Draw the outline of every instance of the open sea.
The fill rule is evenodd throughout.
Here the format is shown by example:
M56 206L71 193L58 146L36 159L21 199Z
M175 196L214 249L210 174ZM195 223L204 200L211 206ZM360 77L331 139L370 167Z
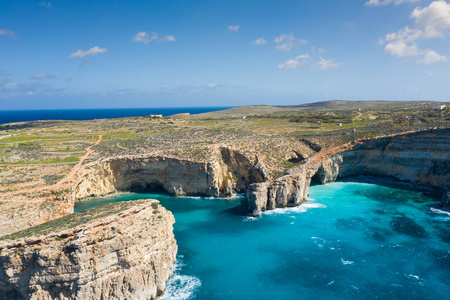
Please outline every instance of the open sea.
M227 109L232 107L179 107L175 108L139 108L117 109L81 109L59 110L24 110L4 111L0 111L0 124L27 121L50 120L87 120L111 118L133 117L144 116L151 114L161 114L165 116L181 113L197 114Z
M79 211L106 202L153 198L159 199L162 205L173 213L176 220L174 230L179 248L175 274L168 282L166 292L162 299L365 299L450 299L450 213L433 208L437 201L419 192L383 185L348 181L323 185L311 186L309 203L295 208L271 210L256 218L247 216L245 212L245 197L226 199L191 197L175 198L164 194L152 193L129 193L78 203L75 209Z

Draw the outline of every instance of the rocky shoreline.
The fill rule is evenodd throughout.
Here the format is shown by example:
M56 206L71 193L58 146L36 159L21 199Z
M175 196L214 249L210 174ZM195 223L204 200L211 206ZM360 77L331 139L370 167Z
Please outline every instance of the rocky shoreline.
M176 196L212 196L217 197L230 196L235 193L246 193L249 202L248 209L255 217L265 210L302 205L306 200L312 179L324 184L343 178L364 175L389 177L419 186L431 187L443 196L450 188L450 129L435 129L360 141L347 146L318 152L287 172L285 176L273 180L258 156L248 157L243 153L224 147L218 147L207 162L198 162L162 157L152 157L142 156L111 158L92 164L85 169L73 191L74 201L81 201L90 197L97 197L116 192L148 187L161 187L170 194ZM442 206L448 207L448 197L443 197Z

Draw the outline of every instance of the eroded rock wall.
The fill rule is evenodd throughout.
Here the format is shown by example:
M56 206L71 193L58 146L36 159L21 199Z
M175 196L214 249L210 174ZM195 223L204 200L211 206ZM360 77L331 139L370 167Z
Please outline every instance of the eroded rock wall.
M170 194L177 196L195 195L200 196L230 196L235 193L245 192L251 183L264 181L266 177L264 168L257 158L250 158L237 151L226 148L217 148L212 157L208 162L196 162L164 157L146 157L138 156L107 159L87 167L74 189L74 199L103 196L115 192L150 187L161 187Z
M172 274L177 251L177 247L173 232L174 217L155 200L140 200L138 201L109 204L112 213L106 216L103 212L96 217L79 213L71 215L69 219L56 220L37 228L45 233L34 237L33 228L22 233L30 237L16 238L12 236L0 242L0 299L154 299L164 292L166 283ZM88 221L64 230L56 230L52 227L65 226L64 222L78 222L84 218Z
M305 202L308 195L308 188L311 181L312 175L316 173L320 163L310 168L299 168L298 173L281 177L269 182L251 184L247 192L248 206L248 211L254 216L260 215L262 211L271 210L278 208L297 206Z
M450 187L450 129L438 129L433 130L376 139L360 144L347 151L342 152L342 162L339 166L339 173L338 178L348 177L360 175L387 176L392 177L398 180L412 183L420 186L424 186L447 191Z

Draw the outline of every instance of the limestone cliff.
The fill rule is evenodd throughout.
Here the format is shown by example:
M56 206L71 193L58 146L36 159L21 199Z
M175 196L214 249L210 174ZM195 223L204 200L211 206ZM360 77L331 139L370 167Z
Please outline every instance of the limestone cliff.
M450 129L438 129L361 141L346 151L323 155L320 151L316 156L308 160L304 164L289 171L287 175L267 183L250 186L247 195L249 203L248 210L257 216L263 211L273 209L277 207L285 207L300 204L306 200L309 186L312 180L325 184L340 178L364 175L388 177L411 183L420 187L429 187L442 194L441 206L450 208L448 192L450 188Z
M304 167L297 169L297 173L291 175L287 175L276 179L270 182L259 183L251 185L247 192L248 205L248 209L254 217L266 210L271 210L277 208L297 206L305 202L308 195L308 188L310 184L312 175L316 172L320 165L321 164L316 164L309 168Z
M93 196L103 196L110 193L149 187L160 187L172 195L179 196L193 195L200 196L230 196L234 193L245 192L251 183L264 181L267 177L263 166L258 159L245 156L239 152L226 148L217 148L210 160L205 162L197 162L159 156L155 157L139 156L114 158L106 159L88 166L74 189L74 199L82 199Z
M73 214L2 238L0 242L0 299L154 299L164 292L166 282L172 274L177 248L172 230L174 221L172 214L166 210L155 200L139 200L127 202L112 203L82 212Z
M360 175L387 176L393 177L397 180L408 182L422 186L431 187L442 191L450 189L450 129L440 129L407 134L403 134L392 137L388 137L371 140L357 145L351 149L341 153L343 160L339 167L339 178Z
M0 236L12 233L29 227L38 225L69 214L73 212L74 205L74 201L69 197L62 199L51 200L38 198L32 200L21 197L16 197L13 199L6 200L0 199Z

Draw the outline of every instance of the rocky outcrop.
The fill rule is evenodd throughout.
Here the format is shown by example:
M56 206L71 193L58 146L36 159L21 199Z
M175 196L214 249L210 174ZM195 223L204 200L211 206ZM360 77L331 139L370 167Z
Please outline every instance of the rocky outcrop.
M310 184L312 175L311 174L317 172L318 165L310 169L304 168L300 170L297 174L288 175L278 178L271 182L260 183L251 185L247 192L248 206L248 211L252 213L253 216L258 216L262 212L266 210L272 210L276 208L290 207L297 206L305 202L308 195L308 188Z
M298 205L305 201L308 195L308 189L312 180L325 184L334 181L339 178L351 177L363 175L391 177L397 180L411 183L419 187L428 187L444 194L441 201L441 207L450 208L450 203L448 190L450 190L450 129L431 130L374 139L360 142L348 150L332 155L324 155L320 153L308 160L302 165L289 170L286 175L271 182L250 186L247 195L249 203L248 210L254 215L259 215L261 212L279 207L285 207Z
M127 202L112 203L89 210L74 214L4 237L0 241L0 299L154 299L164 292L166 282L172 274L177 248L173 233L174 217L155 200L139 200Z
M158 156L154 157L139 156L114 158L108 159L89 165L85 170L74 189L74 199L81 199L94 196L102 196L119 191L125 191L146 188L160 187L172 195L179 196L193 195L200 196L230 196L234 193L245 192L251 183L260 182L266 180L266 171L257 158L250 158L236 151L226 148L217 148L212 157L208 162L198 162Z
M343 160L343 159L342 155L338 154L333 156L322 161L315 176L322 184L333 182L336 180L339 174L340 168L340 164L342 164Z

